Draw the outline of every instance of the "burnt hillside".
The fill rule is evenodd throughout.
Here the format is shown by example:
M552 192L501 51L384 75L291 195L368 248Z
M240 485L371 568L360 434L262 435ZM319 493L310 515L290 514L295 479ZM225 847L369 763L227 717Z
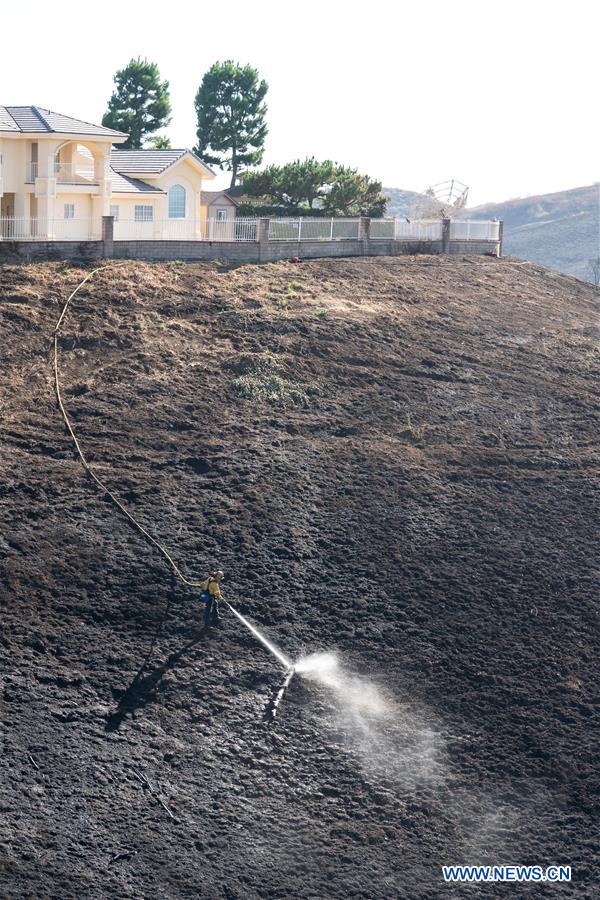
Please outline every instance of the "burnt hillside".
M162 559L116 511L82 471L57 412L52 383L51 340L60 305L87 271L64 263L0 266L3 469L0 491L2 710L0 893L5 898L408 898L463 897L468 889L441 883L443 863L572 864L571 885L519 886L520 895L594 897L598 862L597 771L598 611L593 561L597 423L598 305L591 285L515 260L416 257L245 266L111 263L77 294L59 340L64 399L91 463L139 520L164 542L189 576L202 577L216 564L227 570L224 593L289 655L335 651L346 674L343 692L296 675L272 727L262 723L264 705L282 681L283 669L226 610L222 629L204 635L197 595L172 579ZM493 897L516 896L514 885L495 885Z

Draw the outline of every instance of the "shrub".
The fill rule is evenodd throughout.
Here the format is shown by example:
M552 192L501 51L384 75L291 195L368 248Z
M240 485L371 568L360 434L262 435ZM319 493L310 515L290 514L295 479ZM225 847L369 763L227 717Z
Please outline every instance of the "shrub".
M279 403L306 406L308 402L308 395L302 390L279 376L275 374L265 375L253 375L248 374L239 376L232 381L230 387L231 392L244 399L270 403L275 404Z
M230 383L229 389L233 394L244 399L273 404L287 404L305 406L309 404L309 394L313 395L319 392L316 387L306 389L287 379L280 374L281 366L280 362L274 355L264 353L243 354L230 363L229 367L237 375Z

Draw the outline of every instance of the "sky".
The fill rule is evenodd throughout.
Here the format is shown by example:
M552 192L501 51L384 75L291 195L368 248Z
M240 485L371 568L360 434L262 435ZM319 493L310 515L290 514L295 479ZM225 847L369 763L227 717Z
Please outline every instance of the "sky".
M421 191L430 185L453 177L470 186L469 206L566 189L600 181L598 117L598 36L600 7L589 0L562 2L531 0L452 0L427 2L327 0L229 2L225 3L105 0L94 4L62 0L59 4L31 0L23 4L2 3L2 51L0 55L0 105L37 105L89 121L100 122L113 87L113 74L133 57L142 56L158 64L162 78L169 80L173 115L166 131L174 147L193 147L196 140L194 97L205 71L217 60L229 59L254 65L268 82L268 135L263 163L282 163L307 156L332 159L356 167L389 187ZM212 187L227 187L230 178L222 174Z

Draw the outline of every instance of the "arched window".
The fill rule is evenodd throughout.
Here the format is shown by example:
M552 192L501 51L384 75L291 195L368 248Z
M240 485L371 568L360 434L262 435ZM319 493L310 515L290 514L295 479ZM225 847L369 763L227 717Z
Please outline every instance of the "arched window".
M183 186L179 185L173 185L169 190L168 196L169 212L169 218L185 218L186 212L185 207L186 203L185 190Z

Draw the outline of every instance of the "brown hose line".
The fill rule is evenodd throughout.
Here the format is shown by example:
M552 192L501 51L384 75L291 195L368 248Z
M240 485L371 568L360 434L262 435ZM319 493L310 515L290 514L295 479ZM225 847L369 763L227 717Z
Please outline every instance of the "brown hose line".
M166 548L133 516L119 499L98 476L88 462L81 447L70 420L62 399L60 386L58 342L61 326L70 303L81 288L98 272L108 266L101 266L91 271L77 286L66 300L54 330L54 385L58 406L64 422L67 428L82 466L101 490L106 493L113 503L146 540L157 549L169 565L177 577L185 584L191 587L200 587L201 583L189 580L182 572Z

